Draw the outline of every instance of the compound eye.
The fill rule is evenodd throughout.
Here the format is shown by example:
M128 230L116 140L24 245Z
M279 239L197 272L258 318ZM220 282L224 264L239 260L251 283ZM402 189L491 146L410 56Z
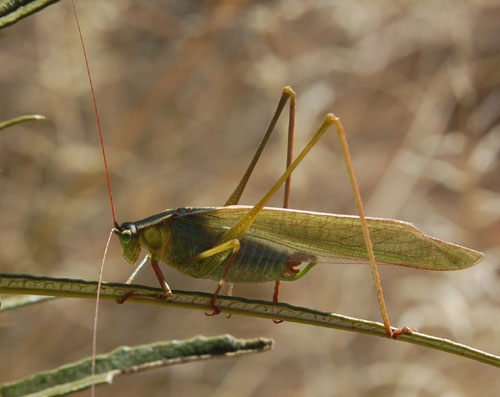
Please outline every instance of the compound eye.
M131 230L128 229L121 232L121 239L125 242L129 242L132 238L133 234Z
M127 243L137 236L138 231L135 225L136 224L129 222L131 223L125 223L120 226L120 228L116 229L118 233L121 240L125 243Z

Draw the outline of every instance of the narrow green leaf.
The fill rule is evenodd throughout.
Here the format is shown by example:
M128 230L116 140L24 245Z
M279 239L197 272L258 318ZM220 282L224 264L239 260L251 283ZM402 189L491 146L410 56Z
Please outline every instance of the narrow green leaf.
M54 299L57 297L47 296L21 295L17 295L12 297L2 298L1 303L0 311L4 311L11 310L22 307Z
M129 374L177 364L223 357L230 358L244 354L261 352L270 350L274 342L269 339L262 338L254 339L237 339L230 335L222 335L214 337L197 336L187 340L163 342L133 347L123 346L116 349L107 354L97 355L96 360L96 375L91 377L91 358L89 358L48 371L42 372L22 380L5 384L0 387L1 397L36 396L59 396L89 388L92 383L99 385L111 383L116 376Z
M11 119L4 122L0 122L0 130L1 130L14 125L29 121L34 121L45 120L45 117L41 115L26 115ZM1 16L0 18L0 24L1 22Z
M0 6L0 29L15 23L21 19L30 15L50 5L59 1L60 0L10 0L3 2Z

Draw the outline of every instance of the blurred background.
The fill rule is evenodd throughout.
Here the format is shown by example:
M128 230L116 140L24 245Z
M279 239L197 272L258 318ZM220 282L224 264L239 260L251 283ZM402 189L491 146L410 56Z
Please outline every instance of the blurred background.
M272 117L283 87L290 84L297 92L296 149L300 150L327 113L333 111L344 123L367 215L411 221L427 234L485 252L483 263L461 272L428 272L390 266L380 268L389 316L394 326L410 325L423 332L453 340L500 355L500 38L500 3L496 1L457 2L365 1L167 1L86 1L77 3L100 109L118 221L136 221L170 207L222 205L241 177ZM0 271L96 280L112 218L88 82L70 1L58 3L0 32L0 120L28 113L44 114L48 121L17 126L2 133L0 144ZM97 350L104 353L118 346L225 333L247 338L264 336L276 339L274 351L237 359L188 364L117 379L113 385L99 389L100 395L147 396L180 395L255 396L280 395L295 396L370 395L439 396L498 395L500 380L498 369L447 354L379 338L295 324L240 317L205 317L202 312L104 302L101 306ZM62 299L1 314L0 336L1 363L0 382L10 381L90 355L94 305L93 301ZM282 284L283 302L377 321L381 321L373 280L368 266L322 265L297 282ZM293 175L291 208L356 215L356 207L334 131L325 137ZM285 169L286 123L283 117L243 197L242 204L254 204ZM132 269L123 258L117 239L112 241L104 273L106 281L126 281ZM216 282L193 280L168 268L164 269L171 288L213 292ZM273 284L235 285L235 296L272 300ZM137 283L158 285L148 267L138 276ZM281 206L282 192L271 201L272 206Z

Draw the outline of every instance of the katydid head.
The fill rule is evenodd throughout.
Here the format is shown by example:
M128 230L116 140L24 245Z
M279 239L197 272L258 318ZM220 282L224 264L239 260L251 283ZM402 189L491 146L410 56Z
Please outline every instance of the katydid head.
M138 230L135 224L130 222L127 222L118 227L115 227L113 230L116 235L118 235L123 251L123 256L130 264L135 265L138 261L141 249Z
M138 261L142 247L147 251L150 258L158 261L163 260L170 244L171 238L171 231L169 225L169 221L172 211L167 211L168 215L162 213L138 222L127 222L117 227L113 228L113 232L118 236L123 250L123 256L130 264L135 265ZM157 220L158 217L161 221L154 222L152 219Z

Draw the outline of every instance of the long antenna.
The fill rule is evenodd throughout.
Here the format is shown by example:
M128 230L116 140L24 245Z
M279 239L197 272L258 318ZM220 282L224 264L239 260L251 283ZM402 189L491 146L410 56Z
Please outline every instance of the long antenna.
M77 13L75 4L75 0L72 1L73 10L79 34L81 44L85 60L86 68L89 80L97 123L103 157L108 188L110 200L111 209L113 218L114 227L118 228L119 226L116 219L115 212L114 203L113 199L106 155L104 146L103 137L100 120L99 114L96 101L93 83L89 66L86 49L84 42L82 33Z
M94 88L88 61L87 54L79 21L78 15L76 9L75 0L72 0L72 6L78 30L80 41L82 47L92 96L98 129L104 164L112 214L114 226L115 229L119 227L116 218L109 174L106 155L104 146L102 130L96 101ZM114 229L110 231L104 253L100 269L98 284L97 288L94 318L94 323L92 341L91 377L94 378L96 371L97 332L98 313L100 297L100 293L102 282L103 269L107 251L113 231ZM90 391L91 397L95 397L95 384L92 382Z

